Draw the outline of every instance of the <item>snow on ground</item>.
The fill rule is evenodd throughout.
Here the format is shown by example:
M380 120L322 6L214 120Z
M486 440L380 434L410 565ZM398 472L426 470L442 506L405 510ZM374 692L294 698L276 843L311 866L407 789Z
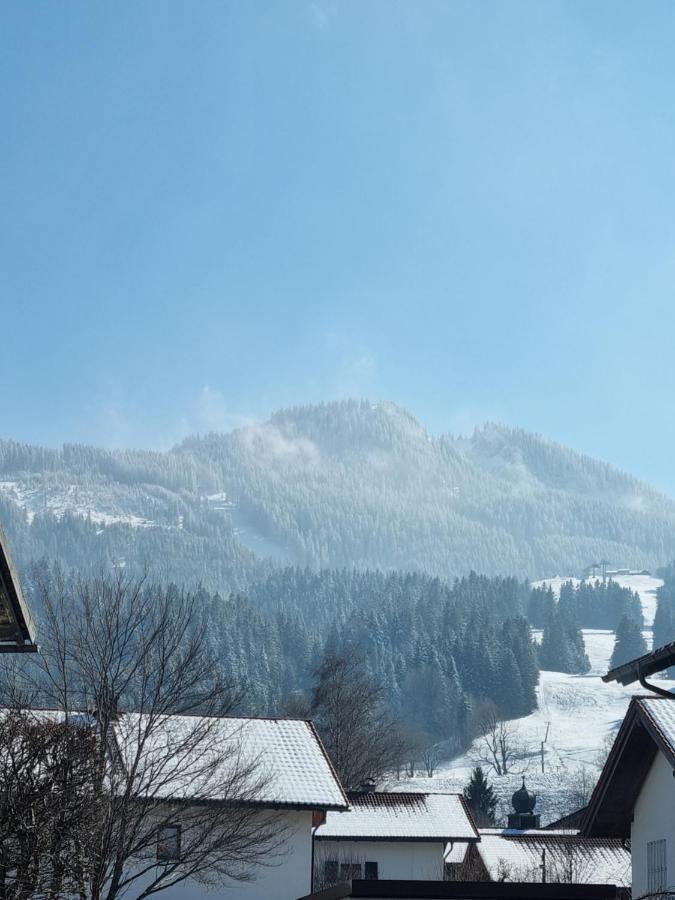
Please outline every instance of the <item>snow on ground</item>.
M104 527L113 524L124 524L134 528L154 527L154 522L138 515L122 512L110 498L106 509L101 509L107 504L100 490L89 489L77 484L56 487L32 482L0 481L0 493L25 511L30 523L37 513L48 512L60 519L66 513L85 518L90 518L93 523Z
M500 798L500 813L503 817L510 809L510 796L520 785L523 773L529 788L539 795L537 809L542 815L542 823L553 820L576 806L583 805L597 777L610 741L623 719L631 696L643 692L638 685L626 687L603 683L600 676L607 671L614 644L614 635L612 631L584 630L584 640L591 664L591 672L583 677L542 670L538 690L538 707L532 714L509 723L515 741L523 748L522 758L507 776L498 777L492 772L489 777ZM388 786L392 790L461 791L468 781L473 767L479 763L481 740L477 739L465 755L440 763L432 778L420 772L414 779L404 778ZM646 620L652 622L656 590L662 582L650 576L636 575L617 578L619 582L639 592ZM567 578L546 580L558 589ZM541 761L541 746L544 739L544 773ZM651 643L651 631L645 631L645 636ZM664 681L662 686L672 688L673 683Z

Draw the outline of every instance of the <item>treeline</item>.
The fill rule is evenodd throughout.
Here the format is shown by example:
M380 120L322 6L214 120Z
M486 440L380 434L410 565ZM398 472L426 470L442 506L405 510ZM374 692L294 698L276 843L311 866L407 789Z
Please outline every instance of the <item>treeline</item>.
M642 625L643 621L641 602L638 593L622 586L610 579L605 582L599 580L574 583L571 579L561 586L558 604L559 611L577 626L586 629L599 629L616 630L622 618L626 616ZM544 628L549 617L556 604L555 597L549 585L544 585L533 588L527 608L527 615L531 625L536 628Z
M196 590L195 623L207 624L207 649L219 660L224 678L246 687L247 711L262 714L301 711L307 706L315 672L327 655L345 655L362 661L364 674L382 689L388 711L416 733L437 741L446 741L450 753L464 749L476 731L476 724L488 706L505 719L526 715L535 708L539 668L582 675L590 669L577 616L591 616L596 601L603 614L592 619L603 627L623 627L615 619L628 609L639 635L641 614L636 595L611 583L564 587L559 603L548 586L536 587L512 577L492 578L474 574L449 582L420 573L286 568L274 571L241 591L222 594L201 586ZM25 584L39 608L39 597L33 586L47 563L29 567ZM544 630L539 645L532 640L530 626Z
M538 671L535 648L523 612L529 592L527 584L512 578L489 578L473 575L450 584L419 574L341 571L314 572L287 568L252 586L247 594L232 594L226 597L203 589L197 590L194 617L195 627L207 622L207 650L220 661L221 673L228 681L246 686L246 710L266 715L302 708L311 692L314 673L326 656L344 654L362 661L365 674L382 688L388 711L413 731L436 741L446 741L449 752L464 750L473 735L476 713L488 705L505 718L525 715L535 708ZM33 567L25 582L39 617L39 593L35 588L44 567Z
M538 671L535 650L523 611L529 587L513 578L486 578L474 574L450 584L421 574L332 570L315 573L295 568L282 571L251 587L247 595L252 606L275 623L276 643L289 648L291 657L300 649L300 659L312 659L312 646L317 654L349 652L364 659L367 673L384 688L391 709L414 729L448 742L451 750L463 749L471 735L473 712L479 703L492 703L505 718L528 714L535 706ZM284 688L286 692L307 690L309 666Z
M551 587L546 584L534 587L531 591L527 607L528 620L533 628L543 629L542 641L538 648L538 658L541 669L585 675L590 669L590 663L585 650L581 629L599 629L616 631L616 639L611 665L617 665L644 652L645 644L642 636L643 618L641 602L637 593L610 580L605 582L598 580L575 583L571 580L562 584L557 602Z

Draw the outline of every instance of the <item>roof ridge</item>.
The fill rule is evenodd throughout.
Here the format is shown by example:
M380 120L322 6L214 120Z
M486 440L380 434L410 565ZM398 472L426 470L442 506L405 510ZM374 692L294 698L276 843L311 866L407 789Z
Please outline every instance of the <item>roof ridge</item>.
M306 723L313 737L324 757L328 765L345 803L345 807L349 810L349 801L336 769L329 755L324 746L314 722L310 719L302 720Z

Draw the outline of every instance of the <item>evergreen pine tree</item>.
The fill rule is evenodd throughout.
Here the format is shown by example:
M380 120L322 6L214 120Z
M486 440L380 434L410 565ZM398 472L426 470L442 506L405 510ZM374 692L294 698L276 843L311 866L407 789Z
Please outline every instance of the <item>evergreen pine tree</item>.
M647 647L639 625L631 618L624 616L619 623L616 633L616 640L610 663L610 668L614 668L640 656L647 652Z
M514 655L510 648L502 648L497 658L497 669L496 688L493 699L499 709L503 711L507 718L515 717L524 713L525 709L525 698L522 683L522 677Z
M550 616L544 630L539 652L539 660L541 668L553 671L565 672L572 674L584 674L590 670L590 662L586 654L582 634L577 624L567 615L556 608Z
M571 618L576 621L580 621L580 605L582 602L582 593L576 589L573 582L569 580L561 585L558 603L560 610L568 613Z
M530 626L534 628L543 628L555 607L556 602L552 589L547 584L532 589L527 606L527 616Z
M539 678L539 671L536 656L536 646L533 641L527 620L523 617L508 619L503 623L501 640L503 645L511 647L520 671L523 702L522 710L519 710L517 714L528 714L537 706L536 688Z
M493 789L483 771L482 767L479 766L473 769L470 780L462 792L476 823L480 827L488 827L495 825L495 812L497 804L497 798Z
M568 670L574 674L586 674L591 670L590 661L586 653L583 636L580 628L577 622L568 617L564 616L565 631L568 643L569 651L571 658L571 668Z

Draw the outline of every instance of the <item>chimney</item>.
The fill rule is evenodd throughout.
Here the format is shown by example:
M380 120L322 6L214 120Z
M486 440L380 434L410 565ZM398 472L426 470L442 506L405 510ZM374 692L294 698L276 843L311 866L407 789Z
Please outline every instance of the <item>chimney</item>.
M523 775L522 786L512 795L512 804L515 811L508 816L508 828L520 830L531 829L535 829L540 827L540 815L533 812L536 802L536 796L528 791L525 785L525 779Z

